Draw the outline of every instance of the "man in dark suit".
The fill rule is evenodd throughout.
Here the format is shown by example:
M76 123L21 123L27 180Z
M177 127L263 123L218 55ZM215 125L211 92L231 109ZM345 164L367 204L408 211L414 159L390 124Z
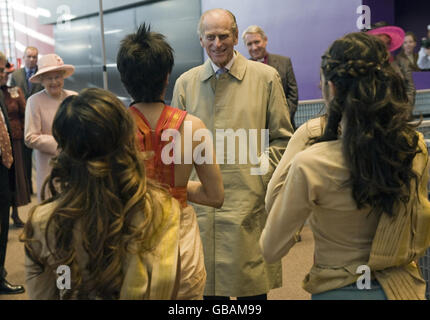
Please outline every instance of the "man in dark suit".
M12 143L10 137L10 130L7 110L4 103L3 93L0 90L0 174L0 294L15 294L24 292L24 287L19 285L11 285L6 279L6 271L4 266L5 262L9 227L9 215L12 195L11 195L14 189L15 182L12 151ZM0 52L0 79L5 76L6 58L2 52Z
M261 27L253 25L248 27L243 33L242 36L244 42L248 50L252 60L260 61L273 67L277 70L281 78L290 113L290 119L294 129L295 129L294 117L298 104L298 89L290 57L273 54L269 54L266 50L267 42L268 39Z
M39 83L35 84L30 82L29 78L36 73L38 69L37 65L38 57L38 49L34 47L26 47L23 58L24 62L24 67L13 72L11 76L11 86L18 86L23 90L26 100L32 95L42 90L43 86ZM24 145L23 144L24 163L27 177L31 192L33 195L32 180L32 150Z

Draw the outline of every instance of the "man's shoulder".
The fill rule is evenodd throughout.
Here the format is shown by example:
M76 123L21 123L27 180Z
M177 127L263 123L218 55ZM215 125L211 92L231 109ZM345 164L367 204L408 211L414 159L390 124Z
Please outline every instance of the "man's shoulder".
M277 75L278 74L277 70L273 67L267 64L262 63L257 61L249 60L247 60L247 67L251 72L247 74L259 75L257 76L261 77L265 77L267 79L271 79Z
M290 61L291 59L290 57L286 56L281 56L280 54L270 53L268 54L269 60L270 58L282 61Z
M25 72L24 68L19 68L21 69L18 69L12 72L11 76L15 78L15 77L20 76L24 74L25 74Z
M279 60L290 60L290 57L277 54L275 54L269 53L268 56L269 57L275 58Z
M280 55L276 54L269 54L268 57L268 64L275 67L279 66L283 66L288 67L289 64L291 64L291 60L290 57Z
M15 69L17 70L13 71L12 75L15 74L25 74L25 68L18 68L20 69Z
M205 64L201 64L201 65L196 66L183 73L178 77L177 81L188 81L196 78L200 76L204 69Z

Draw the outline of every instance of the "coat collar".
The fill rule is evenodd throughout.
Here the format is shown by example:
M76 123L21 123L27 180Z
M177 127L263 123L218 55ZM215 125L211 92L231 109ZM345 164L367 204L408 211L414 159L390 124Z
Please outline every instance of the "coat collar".
M229 74L236 78L237 80L241 81L243 78L246 71L247 65L247 59L238 52L236 51L236 57L232 66L229 72ZM200 77L201 81L203 82L215 75L215 74L210 62L210 59L207 59L205 63L203 65L203 70Z

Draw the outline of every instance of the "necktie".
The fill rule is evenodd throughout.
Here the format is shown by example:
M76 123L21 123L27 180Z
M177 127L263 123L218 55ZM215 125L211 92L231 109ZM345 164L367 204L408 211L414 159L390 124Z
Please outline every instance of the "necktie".
M221 68L217 70L216 73L216 78L218 79L220 75L225 73L228 72L228 69L224 68Z
M32 69L30 69L29 71L28 69L27 75L27 79L28 91L31 92L32 86L32 84L29 79L30 79L33 74L34 73Z
M0 115L0 146L2 162L8 169L10 168L13 162L12 150L8 132L7 131L5 121L3 115Z

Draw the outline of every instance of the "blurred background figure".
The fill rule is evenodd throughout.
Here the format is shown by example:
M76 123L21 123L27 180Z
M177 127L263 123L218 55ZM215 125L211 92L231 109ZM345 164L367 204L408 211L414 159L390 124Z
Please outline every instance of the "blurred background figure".
M33 75L37 73L38 69L38 49L34 47L26 47L23 58L24 63L24 67L20 69L14 71L11 76L11 85L20 87L23 90L26 100L32 95L44 89L40 83L33 83L29 80Z
M24 226L23 221L19 218L18 211L18 207L23 206L31 202L31 195L29 182L27 178L27 173L24 161L24 154L23 150L24 144L24 130L25 108L25 99L23 91L18 86L7 86L8 78L10 74L14 71L14 66L7 62L4 76L0 82L1 89L3 93L4 100L8 113L12 137L15 178L15 190L13 194L12 205L12 217L14 224L14 226L19 228Z
M401 47L404 43L405 33L403 29L399 27L393 26L384 26L380 27L377 27L366 32L369 34L378 37L384 43L389 54L389 60L393 69L401 76L403 80L406 87L408 99L411 106L413 107L415 103L415 98L416 92L414 82L412 76L412 72L407 62L403 60L395 61L391 53L395 51ZM412 109L411 111L411 118L412 116Z
M20 87L24 94L26 102L30 96L44 89L40 83L31 83L29 79L38 71L38 49L30 46L25 49L23 59L24 63L24 67L20 69L14 71L11 76L10 83L12 87L16 86ZM32 171L32 149L27 147L24 143L23 147L24 159L24 164L26 168L26 176L30 189L31 194L33 194Z
M404 64L408 66L412 72L421 71L417 64L418 54L415 50L417 43L417 38L413 32L405 32L404 42L401 50L395 57L395 62L400 65Z
M420 50L418 54L418 59L417 63L419 68L423 70L430 71L430 25L428 25L427 30L428 28L427 38L423 38L422 41Z
M52 196L42 204L35 207L30 215L21 240L25 242L26 254L26 273L29 298L35 299L176 299L184 284L180 280L182 273L179 254L180 224L180 204L163 189L146 178L143 154L139 150L135 140L136 126L130 114L120 100L110 92L100 89L84 89L79 95L67 97L60 106L53 123L53 134L59 146L59 155L52 160L53 168L48 182ZM70 289L61 290L57 288L57 269L58 265L67 265L71 268Z
M45 179L49 174L51 169L49 161L57 152L57 143L52 135L52 122L60 104L66 97L77 94L76 92L63 89L64 79L72 75L75 69L74 66L64 64L63 60L57 54L47 54L40 59L40 65L38 71L29 79L33 83L41 83L45 89L33 95L28 99L26 107L24 135L25 143L30 148L35 149L36 171L36 182L38 201L40 202L44 197L41 193L42 186Z
M266 47L268 42L268 38L264 31L261 27L255 25L251 25L242 33L242 38L248 50L252 60L261 62L269 65L275 68L279 73L287 102L289 110L291 123L294 129L296 129L294 118L298 105L298 89L294 72L291 60L289 57L270 53L267 52Z
M13 162L14 162L12 148L12 136L7 109L4 103L3 90L0 90L0 295L7 294L17 294L25 292L23 285L12 285L6 280L7 272L5 268L5 264L7 247L9 230L9 221L10 209L12 201L13 192L15 188L15 184ZM0 83L2 80L6 73L6 66L7 60L4 54L0 51Z

